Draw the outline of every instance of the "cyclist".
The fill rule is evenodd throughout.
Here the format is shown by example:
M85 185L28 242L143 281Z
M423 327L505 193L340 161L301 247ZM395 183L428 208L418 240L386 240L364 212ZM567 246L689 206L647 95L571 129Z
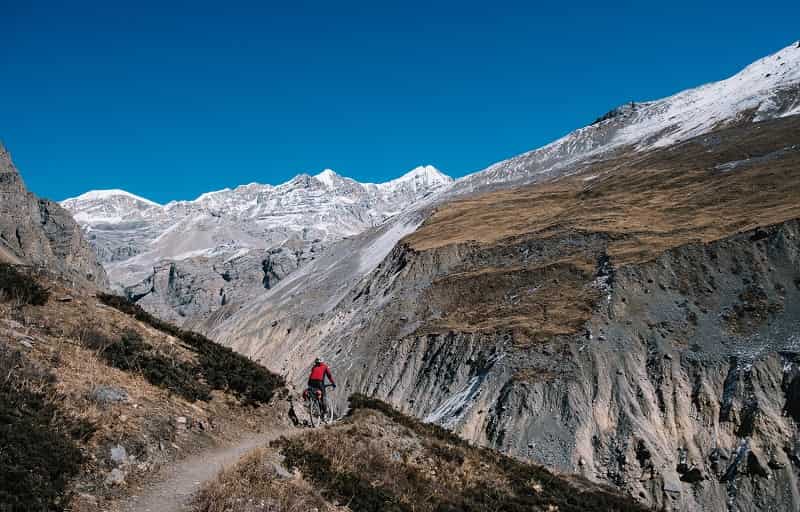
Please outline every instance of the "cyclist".
M326 413L327 404L325 398L325 387L324 383L326 376L334 389L337 388L329 367L325 364L321 358L317 357L311 370L308 381L308 388L313 391L318 390L321 392L322 400L321 399L322 414Z

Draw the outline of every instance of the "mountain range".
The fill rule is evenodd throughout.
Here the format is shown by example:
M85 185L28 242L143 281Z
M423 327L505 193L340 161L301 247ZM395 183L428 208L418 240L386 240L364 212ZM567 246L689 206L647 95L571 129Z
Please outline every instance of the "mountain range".
M123 193L92 193L63 203L82 225L112 277L128 297L161 316L178 319L285 376L299 391L304 385L310 360L321 356L333 366L341 390L331 397L340 408L352 392L377 397L418 418L446 427L471 442L617 487L650 507L666 510L795 510L800 504L800 429L800 259L800 44L793 44L750 65L732 77L659 100L628 103L552 143L454 181L430 168L418 169L390 185L363 185L330 173L302 175L281 186L250 185L201 196L195 201L159 206Z
M361 183L327 169L316 175L302 174L277 187L255 183L203 194L193 201L176 201L161 205L121 190L92 191L61 202L82 226L114 284L131 298L164 317L184 323L186 317L202 317L223 304L269 287L335 240L354 235L376 225L449 186L453 180L431 166L421 166L396 179L381 184Z

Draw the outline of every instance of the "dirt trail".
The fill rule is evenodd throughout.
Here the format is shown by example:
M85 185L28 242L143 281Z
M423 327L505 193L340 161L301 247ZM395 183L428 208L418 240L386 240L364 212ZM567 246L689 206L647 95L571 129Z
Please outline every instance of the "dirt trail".
M120 502L117 508L120 512L176 512L188 510L187 502L194 492L205 482L215 477L220 470L236 462L247 452L253 449L290 432L284 429L277 429L271 432L247 436L241 439L234 445L221 447L191 456L162 470L160 480L143 488L140 493Z

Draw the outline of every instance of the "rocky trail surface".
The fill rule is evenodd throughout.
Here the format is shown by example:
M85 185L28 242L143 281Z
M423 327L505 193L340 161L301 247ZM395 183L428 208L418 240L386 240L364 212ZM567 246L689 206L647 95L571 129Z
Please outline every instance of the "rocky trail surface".
M236 463L245 454L254 449L291 432L287 429L278 428L267 432L245 436L234 443L198 453L172 465L164 467L158 476L156 482L144 486L135 494L120 503L116 509L120 512L175 512L189 509L189 501L193 494L206 482L214 478L222 469Z

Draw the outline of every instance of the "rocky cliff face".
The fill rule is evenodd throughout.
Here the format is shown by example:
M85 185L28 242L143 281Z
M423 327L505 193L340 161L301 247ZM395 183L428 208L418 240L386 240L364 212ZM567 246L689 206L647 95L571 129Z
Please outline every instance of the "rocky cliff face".
M795 404L797 331L800 321L800 204L794 199L800 195L800 117L788 118L714 132L670 147L572 167L563 178L520 189L491 193L401 215L395 222L336 247L250 305L213 326L213 336L287 374L300 388L312 358L320 354L331 362L340 383L339 401L354 390L376 395L428 421L447 426L468 439L529 459L616 485L647 504L671 510L787 510L798 505Z
M84 240L80 228L68 212L56 203L36 196L28 191L7 150L0 145L0 258L13 263L41 267L82 284L88 284L102 288L107 285L107 278L102 266L98 264L91 246Z

